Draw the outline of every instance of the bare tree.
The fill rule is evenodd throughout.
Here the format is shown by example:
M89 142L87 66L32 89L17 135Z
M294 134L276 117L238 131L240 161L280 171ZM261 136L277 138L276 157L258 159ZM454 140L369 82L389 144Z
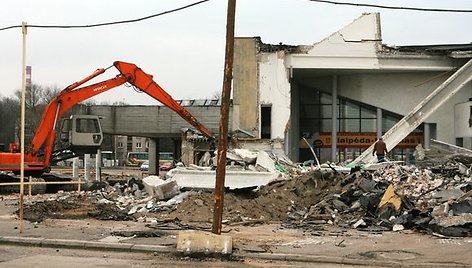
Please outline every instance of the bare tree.
M44 90L40 85L36 84L32 84L31 86L26 88L25 93L25 104L27 109L34 109L39 106L42 102L42 98ZM21 90L16 90L15 92L15 96L16 96L19 102L21 102Z
M216 91L212 94L211 98L214 100L219 100L221 97L221 93L220 91Z
M57 86L48 86L44 87L33 83L31 86L26 88L25 95L25 104L26 108L25 119L25 142L28 144L31 140L42 117L42 114L46 105L56 96L60 93L61 89ZM20 115L21 93L20 89L14 92L14 97L0 97L0 143L6 144L19 140L20 130Z
M61 92L62 89L56 85L52 86L46 86L43 91L42 94L41 98L43 103L46 104L48 103Z
M19 119L19 113L20 109L19 104L15 99L8 97L1 97L0 100L0 144L3 144L5 146L4 149L8 149L8 144L15 142L15 132L16 124Z
M124 101L116 101L111 104L114 106L124 106L129 104Z
M97 105L97 101L92 99L88 99L90 100L87 100L81 103L88 106Z

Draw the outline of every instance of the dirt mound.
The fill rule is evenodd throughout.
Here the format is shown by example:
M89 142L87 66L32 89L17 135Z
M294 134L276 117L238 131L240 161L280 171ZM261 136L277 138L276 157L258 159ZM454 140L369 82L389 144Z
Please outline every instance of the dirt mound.
M225 194L223 219L232 222L237 222L254 220L267 221L283 221L290 217L290 212L309 208L317 203L321 200L328 194L333 194L333 189L339 180L335 177L327 178L323 178L320 172L306 174L287 180L278 181L263 187L256 192L251 193L243 192L242 193L232 192ZM213 193L203 193L196 195L192 195L179 204L175 210L169 213L169 216L177 218L184 222L188 222L211 221L213 216Z
M132 219L128 215L113 204L102 204L98 203L92 198L88 196L70 195L67 199L55 200L48 200L24 206L24 219L33 222L40 222L47 218L60 219L79 219L93 217L102 220L128 220Z

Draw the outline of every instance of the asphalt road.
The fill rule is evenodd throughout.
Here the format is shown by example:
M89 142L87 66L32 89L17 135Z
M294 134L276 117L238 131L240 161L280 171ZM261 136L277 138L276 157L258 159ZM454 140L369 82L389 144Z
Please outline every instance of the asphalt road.
M182 268L181 266L202 268L207 267L293 267L312 267L315 265L322 268L345 267L360 267L358 266L314 263L261 260L250 259L240 260L224 260L208 258L202 259L171 255L113 252L107 252L84 250L78 250L54 248L43 248L14 246L0 245L0 268L27 268L36 267L59 268L99 268L158 267Z

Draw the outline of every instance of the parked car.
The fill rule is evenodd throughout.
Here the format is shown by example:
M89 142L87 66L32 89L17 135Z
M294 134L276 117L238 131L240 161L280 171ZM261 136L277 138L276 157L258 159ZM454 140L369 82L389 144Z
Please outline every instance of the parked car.
M148 171L149 169L149 160L146 160L141 164L140 169L142 171Z
M168 171L174 168L175 167L173 163L174 162L165 162L161 164L159 168L160 171ZM149 160L146 160L141 164L140 169L142 171L148 171L149 169Z
M162 164L161 163L159 170L162 171L168 171L174 168L175 167L173 163L174 162L166 162Z

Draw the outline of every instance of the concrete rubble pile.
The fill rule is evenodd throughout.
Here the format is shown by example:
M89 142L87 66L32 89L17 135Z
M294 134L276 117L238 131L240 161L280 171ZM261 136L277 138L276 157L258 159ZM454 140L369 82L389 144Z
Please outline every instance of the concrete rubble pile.
M396 163L384 163L381 168L367 169L358 166L353 169L334 167L325 163L320 166L296 165L282 157L264 151L230 150L228 155L224 215L225 223L252 223L283 222L291 227L318 230L327 224L340 227L372 231L387 231L416 230L447 236L472 236L472 158L462 154L447 155L446 160L435 160L436 164L426 168L400 165ZM105 220L133 220L144 221L151 218L165 217L192 222L210 222L212 217L213 193L206 190L214 187L215 175L212 164L208 167L201 166L179 167L171 171L164 180L156 176L149 176L139 180L133 178L126 181L112 183L94 182L88 190L80 193L62 193L54 195L42 205L39 199L31 202L42 217L56 217L65 210L81 205L91 207L85 212L90 216Z
M301 223L326 223L335 224L342 227L372 230L390 230L417 229L449 236L472 236L472 182L469 169L459 162L449 165L445 174L438 172L440 170L420 169L414 166L387 165L385 168L374 171L357 171L344 177L323 199L314 205L301 211L294 207L290 213L292 219Z
M185 198L197 192L191 191L181 192L174 182L170 181L162 181L155 176L151 176L142 180L132 178L125 182L116 182L112 186L105 182L94 182L88 187L87 191L75 192L67 192L61 191L56 194L35 195L33 199L26 201L25 212L25 219L33 221L39 222L46 218L89 217L93 217L102 220L145 220L146 217L140 217L151 213L157 213L174 209L175 205L181 202Z

